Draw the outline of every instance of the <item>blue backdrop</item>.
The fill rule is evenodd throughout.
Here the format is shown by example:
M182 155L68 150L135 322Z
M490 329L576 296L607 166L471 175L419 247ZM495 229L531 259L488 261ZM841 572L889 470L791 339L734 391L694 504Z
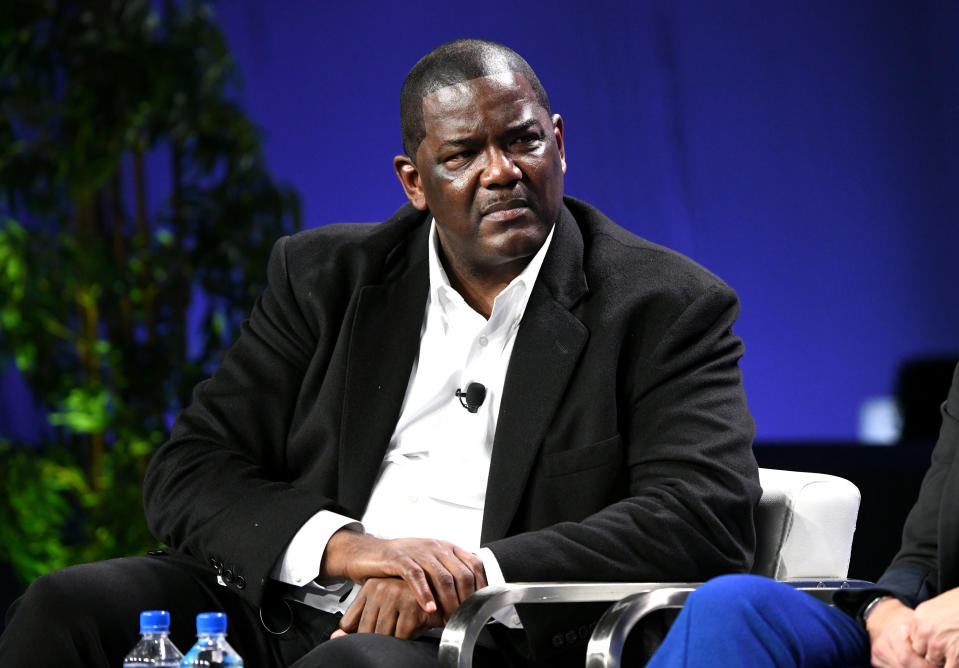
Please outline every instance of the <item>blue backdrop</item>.
M832 0L793 2L509 2L324 3L266 0L231 0L217 9L243 76L242 103L264 132L269 164L275 175L296 187L303 196L305 226L384 219L405 200L390 163L399 150L398 93L405 74L421 55L444 40L476 36L504 42L523 54L538 73L566 127L567 192L589 201L634 233L684 252L726 279L741 296L742 314L736 329L746 342L745 384L761 440L853 439L862 401L891 392L897 366L905 357L959 353L959 14L959 3Z

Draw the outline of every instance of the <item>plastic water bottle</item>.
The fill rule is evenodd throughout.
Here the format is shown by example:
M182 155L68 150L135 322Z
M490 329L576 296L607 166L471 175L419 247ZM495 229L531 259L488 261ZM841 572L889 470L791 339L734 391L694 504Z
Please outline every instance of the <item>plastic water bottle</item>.
M175 668L179 666L183 655L174 645L168 635L170 623L170 613L163 610L142 611L139 618L141 639L124 659L123 668L140 668L144 666L152 666L158 668Z
M196 623L198 640L182 659L179 665L183 667L226 668L242 668L244 664L242 659L226 640L227 619L225 613L215 612L209 613L200 613L197 617Z

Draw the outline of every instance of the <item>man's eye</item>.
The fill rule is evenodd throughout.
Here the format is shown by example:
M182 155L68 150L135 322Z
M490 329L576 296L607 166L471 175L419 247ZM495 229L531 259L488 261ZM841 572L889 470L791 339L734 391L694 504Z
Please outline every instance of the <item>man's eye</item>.
M514 142L521 145L530 145L539 142L542 138L541 134L530 133L518 136Z
M444 162L449 163L455 164L464 162L468 160L472 155L472 151L463 151L444 158Z

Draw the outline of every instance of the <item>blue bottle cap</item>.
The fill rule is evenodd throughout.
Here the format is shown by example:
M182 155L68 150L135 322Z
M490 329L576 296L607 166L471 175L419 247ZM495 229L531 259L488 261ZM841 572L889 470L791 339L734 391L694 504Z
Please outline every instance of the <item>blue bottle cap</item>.
M198 635L222 634L226 633L227 622L227 618L225 614L221 612L198 613L196 622L197 632Z
M170 622L170 615L168 611L162 610L149 610L140 613L140 633L146 633L165 632L169 630Z

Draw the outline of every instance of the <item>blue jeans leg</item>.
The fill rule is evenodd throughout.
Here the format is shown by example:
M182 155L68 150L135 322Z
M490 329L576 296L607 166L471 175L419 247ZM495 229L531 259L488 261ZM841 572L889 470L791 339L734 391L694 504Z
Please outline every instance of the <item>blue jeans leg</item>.
M869 637L856 621L841 611L787 585L762 577L747 575L730 575L713 579L692 594L648 666L654 668L686 666L820 667L853 666L869 666Z

